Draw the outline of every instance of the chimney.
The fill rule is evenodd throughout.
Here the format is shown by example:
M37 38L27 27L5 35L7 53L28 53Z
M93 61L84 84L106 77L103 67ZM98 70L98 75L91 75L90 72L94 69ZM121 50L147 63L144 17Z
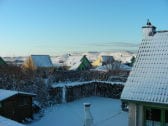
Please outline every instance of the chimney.
M93 126L93 119L92 115L90 111L90 107L92 105L89 103L84 103L84 126Z
M154 36L154 35L156 32L156 27L152 25L150 21L149 20L148 18L146 26L143 26L142 28L143 34L143 38L149 37L150 36Z

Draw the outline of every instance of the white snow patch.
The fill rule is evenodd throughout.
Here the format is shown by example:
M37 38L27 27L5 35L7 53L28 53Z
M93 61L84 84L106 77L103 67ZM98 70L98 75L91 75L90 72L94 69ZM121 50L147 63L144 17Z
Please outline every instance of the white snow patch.
M58 83L53 83L52 86L54 88L59 87L63 87L68 86L66 87L71 86L75 86L89 84L95 82L97 82L109 84L113 85L114 84L123 84L124 86L124 82L117 82L103 81L99 81L93 80L95 81L89 81L77 82L79 81L71 82L64 82L60 83L62 82Z
M132 69L133 68L129 66L124 64L121 64L120 67L121 70L126 70L131 71Z
M24 125L14 121L1 116L0 117L0 126L26 126Z

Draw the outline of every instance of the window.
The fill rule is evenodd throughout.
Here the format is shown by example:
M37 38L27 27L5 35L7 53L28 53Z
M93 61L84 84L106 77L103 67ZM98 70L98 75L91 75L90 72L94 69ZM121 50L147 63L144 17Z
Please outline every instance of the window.
M166 110L165 113L165 122L166 126L168 126L168 110Z
M156 108L151 108L147 107L149 108L145 108L145 114L144 112L145 116L145 122L144 120L145 126L168 126L168 110L163 108L162 109Z
M146 108L146 115L145 120L146 118L145 122L146 126L160 126L161 122L161 110L157 109L148 108L147 110Z

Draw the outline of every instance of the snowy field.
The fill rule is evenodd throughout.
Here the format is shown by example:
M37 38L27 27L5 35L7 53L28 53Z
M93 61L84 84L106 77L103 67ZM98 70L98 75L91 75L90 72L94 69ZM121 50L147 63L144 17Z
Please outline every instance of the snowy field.
M88 102L92 104L91 107L91 112L93 116L94 120L94 126L113 126L111 125L118 126L128 126L128 113L121 110L121 104L120 100L113 99L100 97L88 97L90 98L85 98L68 103L57 105L54 106L47 109L46 110L44 116L39 120L35 121L28 125L29 126L83 126L84 114L84 108L83 103L84 103Z

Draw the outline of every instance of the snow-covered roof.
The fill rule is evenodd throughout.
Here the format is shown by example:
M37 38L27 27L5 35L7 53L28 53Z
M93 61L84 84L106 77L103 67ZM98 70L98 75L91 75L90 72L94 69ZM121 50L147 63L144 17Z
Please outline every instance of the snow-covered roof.
M104 55L100 56L102 57L102 62L111 63L114 61L114 60L113 56Z
M35 66L38 67L51 67L54 65L52 63L49 55L31 55L32 60Z
M0 126L26 126L22 124L12 120L8 119L4 117L0 116Z
M32 93L23 92L17 91L8 90L0 89L0 101L2 101L17 94L21 94L34 96L36 95Z
M81 60L83 56L81 55L72 55L74 56L69 56L66 61L66 65L69 66L73 66L77 63L82 62L79 60Z
M121 64L120 67L121 70L126 70L131 71L132 67L129 66L124 64Z
M131 62L131 58L134 56L137 56L135 54L127 51L121 51L117 52L104 52L100 53L101 57L102 55L113 56L114 59L118 61L121 61L123 63Z
M69 70L75 70L80 66L81 62L80 60L79 62L77 62L72 66L71 66Z
M18 92L17 91L13 91L0 89L0 101L2 101L12 96L17 94Z
M52 62L53 66L58 67L64 66L65 59L60 56L52 56L50 57Z
M98 71L102 71L106 72L110 70L107 68L111 66L111 64L107 64L109 65L98 66L97 68L91 70Z
M98 56L99 58L100 52L86 52L88 53L84 53L81 55L86 55L88 60L91 62L95 61L95 59L96 61Z
M139 101L146 102L159 103L164 104L168 104L168 32L154 32L154 35L150 35L142 39L142 42L139 48L137 56L136 61L126 83L123 91L121 97L121 99L126 100Z
M79 67L81 63L81 59L83 58L83 55L72 55L68 57L66 61L66 65L71 67L70 68L69 70L75 70Z
M106 71L113 70L113 65L111 64L106 64L108 65L99 66L94 70L96 71Z

